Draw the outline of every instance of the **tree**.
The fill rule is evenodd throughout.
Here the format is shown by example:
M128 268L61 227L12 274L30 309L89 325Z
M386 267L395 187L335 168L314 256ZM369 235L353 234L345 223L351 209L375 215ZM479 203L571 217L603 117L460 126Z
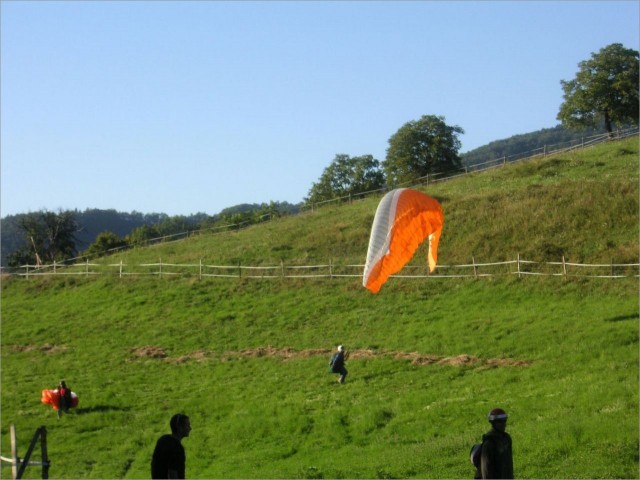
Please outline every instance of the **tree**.
M105 231L98 234L94 243L89 246L85 253L90 256L100 256L108 254L110 251L124 247L128 245L126 241L113 232Z
M76 253L76 239L75 234L79 230L73 211L61 211L57 213L44 210L39 212L27 214L19 218L17 225L24 235L23 247L19 249L9 257L8 262L10 266L19 266L25 264L51 263L55 261L62 261L73 257Z
M415 121L411 121L402 126L389 140L386 159L383 164L388 184L393 185L413 181L428 174L441 173L446 173L458 170L461 165L461 159L458 153L461 143L457 135L465 133L461 127L447 125L443 116L426 115Z
M313 184L305 201L309 203L315 203L323 201L362 193L382 188L384 184L384 174L380 166L380 162L371 155L366 155L354 157L344 154L337 154L332 162L324 171L317 183Z
M157 226L155 225L143 225L133 230L130 234L125 236L125 241L130 245L134 246L143 244L149 240L158 238L162 236Z
M564 99L557 117L562 123L570 127L594 126L603 119L606 131L611 133L613 129L612 124L622 124L630 122L637 126L639 111L639 51L624 48L622 44L616 43L603 48L597 53L592 53L591 59L579 63L579 69L574 80L567 81L561 80L561 84L564 91Z

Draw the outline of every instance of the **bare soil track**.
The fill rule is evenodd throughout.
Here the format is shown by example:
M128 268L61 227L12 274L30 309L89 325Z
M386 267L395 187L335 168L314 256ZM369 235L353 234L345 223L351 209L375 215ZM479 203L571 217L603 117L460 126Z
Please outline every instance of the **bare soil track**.
M297 358L306 358L320 356L329 357L333 350L328 349L316 349L296 350L290 347L277 348L271 346L233 351L227 351L221 354L202 350L177 357L171 357L162 347L154 346L144 346L129 350L133 359L161 359L168 362L179 363L190 361L228 361L234 358L245 357L257 358L262 357L280 358L285 361L293 360ZM506 358L495 358L483 359L472 355L464 354L449 357L411 352L377 351L366 349L358 349L347 352L347 358L351 360L384 358L384 357L408 361L413 365L423 366L432 365L467 366L506 367L526 367L533 363L529 360L521 360Z

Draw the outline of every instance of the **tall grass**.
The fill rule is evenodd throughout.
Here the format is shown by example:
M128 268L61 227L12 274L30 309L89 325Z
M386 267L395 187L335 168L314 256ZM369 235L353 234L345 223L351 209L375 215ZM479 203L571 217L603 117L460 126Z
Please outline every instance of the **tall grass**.
M441 201L446 216L438 261L443 264L468 263L474 256L479 262L511 260L519 253L525 258L538 261L559 261L564 254L567 261L633 263L638 262L638 139L632 138L578 151L525 162L432 185L423 189ZM122 261L130 265L155 262L196 263L201 259L207 264L228 265L277 265L281 263L304 265L312 262L363 263L366 253L371 225L379 197L374 196L348 205L334 205L293 217L286 217L238 231L197 236L181 241L119 253L104 259L107 264ZM412 264L424 264L425 252L423 248L417 252Z
M2 281L1 454L9 457L9 424L16 424L21 456L37 426L47 425L52 478L148 478L150 457L157 437L167 432L170 415L181 410L191 416L194 431L185 441L189 478L471 478L468 450L487 428L486 413L498 405L510 413L508 429L513 438L515 471L518 478L638 478L638 278L607 280L533 278L390 280L378 295L370 295L356 279L238 279L66 277ZM637 159L616 145L563 159L518 166L436 186L446 214L441 261L500 255L510 251L547 256L540 248L544 239L572 257L608 259L637 248ZM231 234L206 236L126 253L128 263L161 257L181 262L206 257L219 262L266 263L283 259L299 263L331 257L361 258L376 201L372 199L269 223ZM51 388L64 377L81 398L78 408L58 421L53 410L39 402L41 388ZM353 352L345 386L326 371L329 353L340 342ZM600 212L612 202L628 211ZM27 468L27 479L40 476L37 467ZM523 225L511 225L505 208ZM0 473L8 478L11 470L4 464Z

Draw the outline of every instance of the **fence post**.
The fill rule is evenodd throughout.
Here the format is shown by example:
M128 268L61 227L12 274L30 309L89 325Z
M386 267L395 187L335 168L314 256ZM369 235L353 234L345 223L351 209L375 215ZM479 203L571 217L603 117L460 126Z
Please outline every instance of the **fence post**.
M159 277L162 278L162 260L160 256L159 263Z
M53 273L55 274L57 269L56 268L56 262L54 259L53 266Z
M282 259L281 262L281 275L284 279L285 276L284 269L284 263Z
M563 255L562 257L563 273L565 280L567 276L567 272L566 265L565 256Z
M242 274L241 276L242 269L241 271L241 262L238 262L238 278L241 278Z
M36 431L34 435L28 448L24 458L21 462L17 474L16 478L19 479L24 475L25 470L28 465L29 461L39 437L40 437L41 431L44 427L39 427Z
M330 278L333 278L332 265L332 261L330 258L329 263L329 274Z
M612 257L611 262L611 275L613 278L614 274L614 260Z
M474 277L477 278L477 268L475 263L475 259L474 256L472 256L472 260L474 273Z
M121 258L119 270L119 277L121 280L122 276L123 262Z
M86 276L90 275L89 274L89 260L87 257L86 262Z
M49 462L47 450L47 431L45 426L41 426L40 430L41 432L41 447L42 469L42 479L48 479L49 467Z
M29 276L29 266L27 263L26 268L26 277L28 280Z
M18 466L19 461L17 453L17 441L15 425L11 423L10 428L11 454L12 462L12 479L16 480L17 476Z
M200 258L199 263L199 280L203 279L202 278L202 258Z
M520 261L520 255L518 252L517 257L517 268L518 278L521 278Z

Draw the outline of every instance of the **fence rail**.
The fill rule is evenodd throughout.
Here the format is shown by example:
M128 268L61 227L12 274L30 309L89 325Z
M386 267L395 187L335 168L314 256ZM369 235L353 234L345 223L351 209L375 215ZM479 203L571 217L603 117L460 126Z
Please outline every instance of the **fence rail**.
M364 264L340 264L331 260L324 264L304 265L288 265L284 264L252 266L248 265L211 265L204 263L202 259L197 263L176 263L164 262L160 259L157 263L125 264L122 260L118 263L104 264L85 262L71 264L31 265L22 265L17 276L27 278L70 275L83 276L109 275L121 278L151 276L162 277L195 277L202 279L211 277L226 278L273 279L278 278L300 279L307 278L361 278ZM597 278L617 278L640 277L640 263L579 263L566 261L564 257L559 261L535 261L523 259L519 256L513 260L479 263L473 258L471 263L455 265L439 265L434 273L429 273L427 266L410 265L405 267L402 273L393 275L394 278L422 279L467 278L476 278L515 275L519 277L532 276L543 276Z

